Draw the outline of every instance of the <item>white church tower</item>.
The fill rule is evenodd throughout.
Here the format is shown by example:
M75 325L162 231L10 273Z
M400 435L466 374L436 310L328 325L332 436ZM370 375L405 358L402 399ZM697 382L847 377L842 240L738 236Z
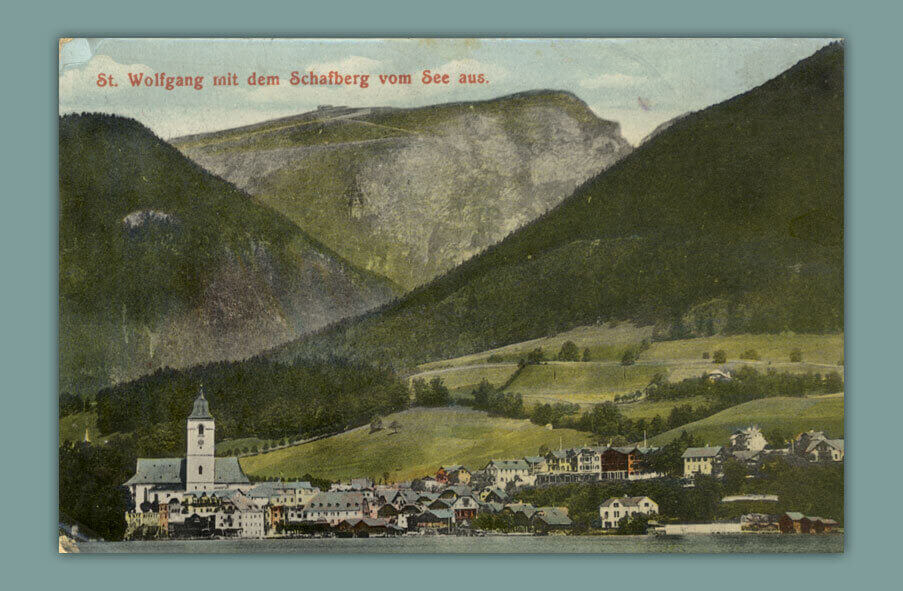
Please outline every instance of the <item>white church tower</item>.
M186 473L186 488L188 492L197 491L212 491L214 487L215 466L214 447L214 420L209 411L208 403L204 394L203 385L194 403L193 410L187 420L187 450Z

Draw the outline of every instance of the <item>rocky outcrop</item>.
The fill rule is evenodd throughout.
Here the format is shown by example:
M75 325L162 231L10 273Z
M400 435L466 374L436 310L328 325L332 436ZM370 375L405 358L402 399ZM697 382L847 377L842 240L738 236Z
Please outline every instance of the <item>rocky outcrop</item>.
M319 112L246 131L237 130L174 141L179 150L204 168L236 184L289 217L303 229L353 263L410 289L470 258L558 204L582 182L617 162L632 150L622 137L618 123L598 119L583 102L567 92L540 91L475 103L461 103L413 109L344 110L334 118Z

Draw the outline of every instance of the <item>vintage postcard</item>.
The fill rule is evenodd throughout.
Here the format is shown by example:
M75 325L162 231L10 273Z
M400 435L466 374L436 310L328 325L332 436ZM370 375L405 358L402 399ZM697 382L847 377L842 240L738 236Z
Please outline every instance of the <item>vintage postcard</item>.
M59 551L89 553L838 553L844 550L844 40L827 38L228 39L71 37L59 41Z

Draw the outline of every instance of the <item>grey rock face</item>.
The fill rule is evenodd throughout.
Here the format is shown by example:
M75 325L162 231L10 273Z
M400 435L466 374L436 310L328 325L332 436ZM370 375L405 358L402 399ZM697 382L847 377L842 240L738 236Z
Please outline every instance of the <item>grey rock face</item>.
M270 131L265 144L258 135L256 145L245 136L176 146L201 166L254 195L286 215L313 236L356 265L391 279L406 288L413 288L454 267L560 203L581 183L614 164L633 149L621 136L619 124L598 119L578 98L566 94L548 92L537 100L516 98L509 109L501 98L488 109L479 102L433 118L428 107L396 115L392 126L375 124L369 109L357 121L344 112L341 121L319 121L326 131L356 123L371 133L375 125L390 134L387 138L293 145L283 124L278 143ZM316 170L319 175L305 174L303 183L293 176L299 170ZM418 122L405 128L405 117ZM306 131L305 141L318 138ZM426 126L421 119L430 115Z

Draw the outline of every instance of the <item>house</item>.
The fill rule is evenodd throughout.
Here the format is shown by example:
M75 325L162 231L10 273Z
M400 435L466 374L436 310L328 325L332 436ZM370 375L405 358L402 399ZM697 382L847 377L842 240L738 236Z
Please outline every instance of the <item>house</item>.
M444 530L450 529L454 521L454 513L450 510L427 510L420 514L408 517L408 529L421 529Z
M222 535L231 535L243 538L263 538L265 534L265 511L259 507L244 495L238 494L225 499L215 515L215 530Z
M729 371L722 369L715 369L710 371L706 372L705 377L708 381L713 382L722 382L731 381L732 379L731 373Z
M488 463L484 470L493 482L494 486L499 487L504 489L510 482L516 486L531 485L535 482L535 474L531 474L531 470L527 462L521 459L515 460L498 460L494 459Z
M505 504L508 500L508 496L506 492L499 488L494 487L492 488L488 488L483 490L480 495L482 501L487 502L491 502Z
M791 533L808 533L809 521L802 513L794 512L785 512L778 521L779 531L784 534ZM805 522L805 532L803 531L804 527L804 520Z
M437 481L443 484L458 484L465 485L470 483L472 474L467 469L460 465L441 466L435 477Z
M530 474L536 474L543 473L547 471L546 460L543 456L527 456L523 458L530 468Z
M427 505L427 508L432 510L435 509L451 509L453 502L451 499L444 499L438 498Z
M576 469L577 473L597 473L601 472L602 463L601 454L607 448L593 447L580 448L575 450L574 456L576 460Z
M826 462L831 461L836 462L840 462L844 460L844 439L824 439L810 441L805 451L805 454L811 462Z
M247 496L260 505L269 504L291 507L299 507L308 504L313 497L321 491L317 488L313 487L308 481L298 482L266 481L258 484L248 491Z
M545 462L545 471L551 474L568 472L572 471L572 467L570 454L565 450L551 450L544 456Z
M730 437L730 443L729 448L731 452L743 451L754 452L764 450L767 445L767 441L761 431L757 426L750 426L743 429L735 430Z
M551 531L564 531L569 529L572 525L572 521L568 516L566 508L552 507L540 507L533 515L531 519L531 525L534 531L538 533L547 533Z
M820 517L809 517L797 512L788 512L780 517L778 524L781 533L817 534L825 533L829 533L835 529L839 525L834 519L827 519Z
M361 492L322 492L313 497L304 510L304 521L315 521L324 520L331 525L335 525L346 519L365 517L369 510L367 502Z
M525 530L529 529L531 525L531 520L537 511L536 507L530 504L520 503L512 503L505 506L499 513L502 515L510 515L516 528Z
M724 449L721 446L709 447L693 447L689 448L683 453L682 458L684 462L684 478L691 478L697 474L706 475L720 475L725 455Z
M387 535L391 531L395 534L395 529L391 527L384 519L362 518L349 518L342 521L335 525L335 530L341 532L350 533L358 537L368 537L372 535Z
M455 523L470 522L476 517L479 507L478 503L474 497L470 495L461 496L456 499L451 507L454 514Z
M618 497L610 498L603 502L599 507L600 524L603 529L610 529L617 528L620 520L625 517L627 517L637 514L641 514L649 516L658 514L659 510L658 504L649 497L641 496L639 497Z
M439 493L439 498L442 499L453 501L460 496L469 496L473 494L472 490L469 486L461 485L452 485L447 487Z
M748 468L757 468L766 454L761 450L737 450L730 453L733 459L742 464Z

